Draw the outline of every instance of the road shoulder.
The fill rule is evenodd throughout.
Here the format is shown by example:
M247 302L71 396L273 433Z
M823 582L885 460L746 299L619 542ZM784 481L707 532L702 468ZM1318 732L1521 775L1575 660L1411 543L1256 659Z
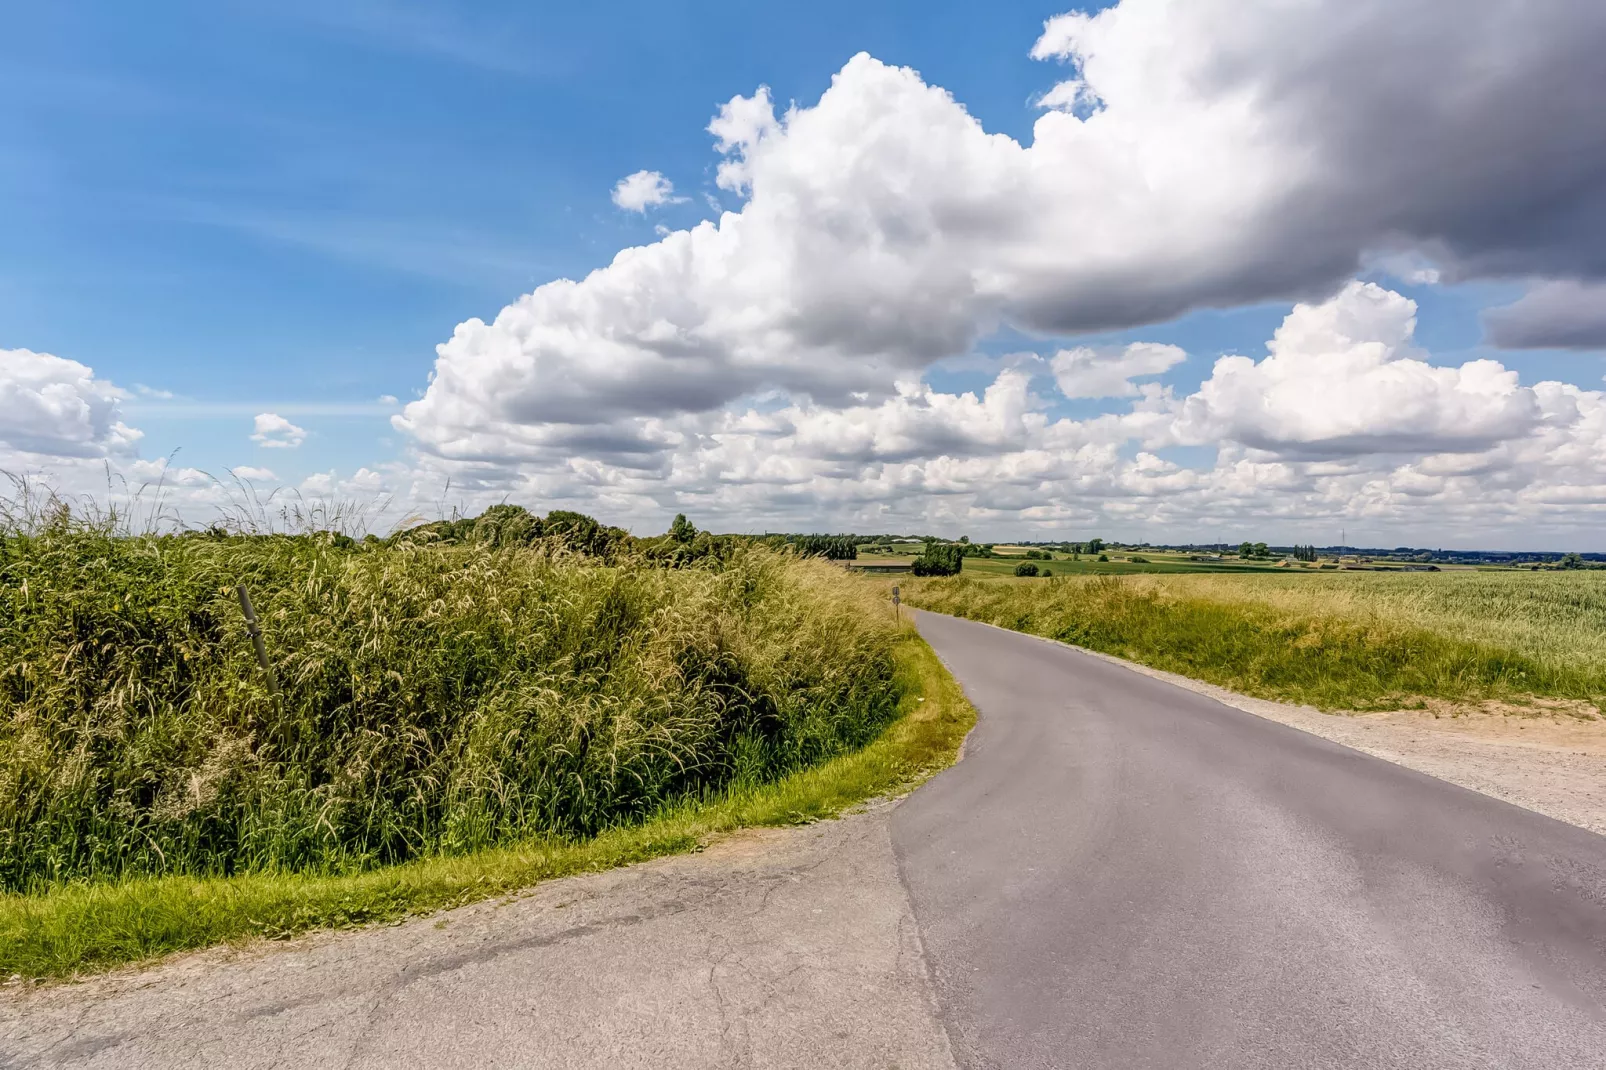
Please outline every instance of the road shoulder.
M549 882L516 897L469 906L378 930L314 934L283 943L204 951L70 985L45 987L0 1001L0 1066L17 1067L366 1066L855 1067L950 1068L953 1064L933 996L918 933L892 854L886 823L892 803L881 802L834 822L731 834L698 854Z

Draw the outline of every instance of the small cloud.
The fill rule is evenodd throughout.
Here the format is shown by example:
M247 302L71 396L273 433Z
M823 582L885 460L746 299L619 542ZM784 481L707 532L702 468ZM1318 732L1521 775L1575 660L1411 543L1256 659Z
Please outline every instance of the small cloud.
M1139 396L1140 388L1131 381L1135 378L1161 374L1187 359L1185 351L1175 345L1135 342L1122 349L1082 347L1058 352L1052 359L1051 367L1062 393L1068 398L1106 398Z
M254 432L250 437L264 448L295 448L300 446L307 436L307 431L275 413L259 413L254 418Z
M388 394L382 394L377 399L379 404L393 405L398 403L398 397Z
M657 224L654 228L654 233L660 237L667 237L671 232L670 228L662 224Z
M659 172L642 170L621 179L613 189L611 197L614 204L624 210L644 213L647 208L668 203L680 203L686 199L673 197L673 184Z
M277 481L278 477L269 468L245 465L235 467L230 470L233 476L248 482L262 482Z
M148 398L162 400L170 400L176 397L174 393L167 390L159 389L136 383L133 389L138 396Z

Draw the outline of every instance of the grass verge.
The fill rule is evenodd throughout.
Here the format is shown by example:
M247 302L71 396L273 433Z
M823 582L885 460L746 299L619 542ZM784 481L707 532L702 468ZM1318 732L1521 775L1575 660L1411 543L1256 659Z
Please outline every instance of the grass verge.
M1606 695L1606 675L1595 660L1572 651L1562 656L1486 626L1463 605L1452 614L1445 604L1430 613L1420 598L1400 602L1398 584L1351 586L1351 599L1275 598L1284 588L1253 585L1254 577L1202 586L1192 578L1057 579L1035 584L1006 584L958 578L909 583L905 597L911 605L1030 633L1184 675L1256 697L1313 705L1330 711L1410 708L1432 698L1472 704L1492 699L1521 703L1537 698L1565 699L1599 706ZM1487 598L1480 602L1491 617L1514 612L1510 604ZM1538 618L1543 607L1530 605L1524 612ZM1554 591L1554 596L1575 598L1580 592Z
M350 875L330 877L267 873L225 878L133 878L114 883L75 883L41 894L0 896L0 974L37 979L59 978L220 943L283 937L313 929L352 927L438 910L513 891L547 879L624 865L698 847L720 833L743 827L795 824L833 816L859 802L912 787L951 762L976 716L958 686L921 639L910 628L898 639L894 654L903 696L897 718L867 746L771 783L732 787L707 799L671 805L641 824L614 827L586 840L541 839L455 856L438 856Z

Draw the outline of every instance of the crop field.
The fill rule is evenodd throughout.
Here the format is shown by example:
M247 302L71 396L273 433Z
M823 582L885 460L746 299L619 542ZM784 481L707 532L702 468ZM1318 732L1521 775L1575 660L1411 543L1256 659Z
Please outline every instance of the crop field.
M968 576L907 582L903 594L909 604L1050 637L1266 698L1312 703L1326 709L1379 709L1413 705L1428 697L1470 703L1489 700L1567 699L1598 708L1606 696L1606 572L1447 571L1438 573L1302 572L1077 578L1000 582Z
M1075 576L1210 573L1281 572L1285 570L1263 563L1241 563L1231 560L1220 562L1199 562L1179 554L1145 553L1129 554L1123 551L1109 553L1110 561L1099 562L1096 555L1083 555L1077 558L1058 552L1053 553L1051 560L1034 562L1054 575ZM1023 548L999 548L999 557L966 557L962 573L980 578L1013 577L1016 566L1026 559ZM894 555L860 553L856 561L861 564L887 563L908 563L919 550L917 545L906 554ZM1143 560L1133 561L1133 555Z
M676 802L780 777L865 744L892 720L900 702L892 655L897 633L876 593L827 564L733 544L698 558L707 539L657 557L620 545L598 554L549 537L487 543L357 542L339 535L230 535L220 531L136 537L62 514L0 532L0 892L38 894L66 884L176 875L221 876L254 873L348 874L425 857L455 855L535 836L580 838L641 820ZM234 588L244 583L260 618L278 697L256 661Z

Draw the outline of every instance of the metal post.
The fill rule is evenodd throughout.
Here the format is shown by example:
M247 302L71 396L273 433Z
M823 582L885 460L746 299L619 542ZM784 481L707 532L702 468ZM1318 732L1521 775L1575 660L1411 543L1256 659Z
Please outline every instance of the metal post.
M275 675L269 662L257 617L244 584L239 584L237 588L237 595L246 620L248 633L251 638L259 664L266 675L270 693L276 701L281 696Z
M895 610L895 621L901 623L900 596L900 590L898 585L892 586L892 600Z

